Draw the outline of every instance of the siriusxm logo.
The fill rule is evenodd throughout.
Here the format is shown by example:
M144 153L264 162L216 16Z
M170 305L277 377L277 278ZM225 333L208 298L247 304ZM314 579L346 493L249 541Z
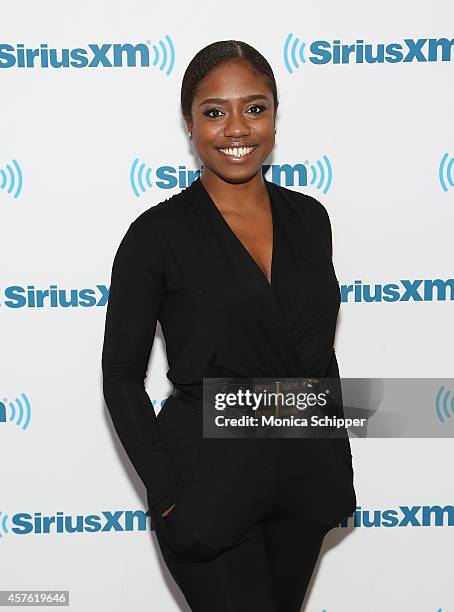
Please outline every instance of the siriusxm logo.
M44 516L39 511L32 514L24 512L14 514L9 521L9 515L0 513L0 538L11 533L18 535L76 533L123 532L144 531L148 529L149 513L142 510L130 511L119 510L114 512L103 511L99 514L81 515L71 516L59 511L50 516Z
M332 165L327 155L323 155L321 159L311 162L307 160L301 163L291 164L267 164L262 166L262 172L271 182L289 187L304 187L311 186L325 193L330 189L332 181ZM129 174L129 180L133 193L137 198L155 185L156 188L164 190L178 188L182 189L190 185L201 173L200 169L195 170L189 169L184 165L176 167L168 165L159 166L154 169L149 165L136 158L132 162Z
M0 403L0 429L2 423L8 423L25 431L29 426L31 419L31 404L27 395L23 392L12 400L4 398ZM160 410L168 398L159 399L152 399L153 408L159 407Z
M438 175L439 181L443 191L447 192L449 189L454 188L454 156L450 156L446 152L441 158L438 170Z
M31 418L31 405L29 400L25 393L21 393L20 397L16 397L14 401L9 401L6 399L0 402L0 425L8 422L24 430L28 428Z
M321 159L293 164L270 164L262 166L262 174L274 183L290 187L314 187L326 194L331 187L333 175L332 163L327 155L322 155ZM191 184L201 173L201 169L193 170L181 164L177 167L169 165L159 166L154 170L150 165L135 158L132 163L129 174L129 182L134 195L139 197L154 186L159 189L165 189L184 188ZM14 158L11 164L7 163L3 169L0 165L0 189L15 198L19 196L22 190L23 174L18 162ZM454 157L444 152L437 169L438 180L444 192L454 188Z
M0 189L5 191L13 197L16 198L20 195L22 188L22 183L23 181L21 169L17 160L13 159L11 164L7 163L4 168L0 167Z
M454 525L454 506L450 505L442 506L435 505L431 506L400 506L396 509L392 508L381 510L365 510L358 506L355 512L341 523L341 527L346 527L350 526L357 527L443 527Z
M316 65L337 64L357 64L394 63L452 61L453 53L454 39L442 38L426 38L416 39L407 38L400 42L380 43L367 43L362 39L358 39L353 43L343 43L337 39L331 41L323 40L318 40L308 43L290 33L284 42L283 55L284 63L288 72L292 74L297 69L308 62Z
M109 289L104 285L96 285L96 288L70 289L59 289L57 285L53 284L47 289L38 289L33 285L22 286L14 285L5 288L3 304L7 307L15 309L22 308L55 308L59 307L66 308L105 306L108 300Z
M378 284L363 284L361 280L355 280L353 285L340 285L341 302L351 302L442 301L454 300L454 279L433 279L419 280L402 279L398 283ZM59 288L55 285L50 285L49 289L37 289L33 284L26 287L14 285L5 288L3 301L0 305L15 309L20 308L62 308L93 307L105 306L108 302L109 288L105 285L96 285L96 288L70 289Z
M44 515L40 512L31 513L21 512L12 515L4 514L0 511L0 539L10 534L20 535L41 534L53 534L123 532L144 531L148 530L148 522L152 525L149 512L142 510L128 511L118 510L116 511L103 511L97 514L79 515L67 515L60 511L52 515ZM338 528L349 527L445 527L454 525L454 506L450 505L442 506L437 505L429 506L402 506L381 510L366 510L358 506L353 514L340 523Z
M172 71L175 60L175 52L173 43L170 36L166 35L154 45L148 39L145 43L89 44L85 47L67 48L49 48L48 44L42 43L38 48L27 48L22 42L15 45L0 42L0 68L37 68L41 69L54 68L92 68L157 67L168 76Z
M448 422L452 415L454 417L454 393L447 389L443 386L441 386L438 391L436 396L435 405L436 414L439 421L442 423Z
M411 301L443 301L454 300L454 279L420 279L416 280L402 279L398 283L376 284L372 285L368 284L363 284L362 280L355 280L353 285L340 285L341 299L342 302L393 302L400 301L404 302Z

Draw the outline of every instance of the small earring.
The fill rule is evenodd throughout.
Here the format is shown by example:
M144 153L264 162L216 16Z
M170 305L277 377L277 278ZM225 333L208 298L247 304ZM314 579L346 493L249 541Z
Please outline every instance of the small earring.
M192 132L188 132L188 136L191 140L192 138Z

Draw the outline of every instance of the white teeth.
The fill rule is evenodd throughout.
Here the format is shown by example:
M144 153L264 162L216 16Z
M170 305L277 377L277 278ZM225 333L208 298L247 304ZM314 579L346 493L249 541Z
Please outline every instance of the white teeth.
M225 154L230 155L236 157L241 157L250 153L254 148L255 147L242 147L240 148L220 148L219 150L223 152Z

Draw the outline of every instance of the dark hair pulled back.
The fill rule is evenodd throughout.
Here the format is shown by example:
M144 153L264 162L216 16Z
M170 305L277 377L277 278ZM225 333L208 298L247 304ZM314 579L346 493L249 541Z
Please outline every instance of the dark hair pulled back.
M193 58L189 64L183 76L181 90L181 111L184 117L191 117L192 103L201 82L207 77L211 70L230 60L234 60L246 63L262 75L274 98L274 108L276 112L279 103L275 78L272 68L264 56L253 47L243 41L231 40L213 42L200 50Z

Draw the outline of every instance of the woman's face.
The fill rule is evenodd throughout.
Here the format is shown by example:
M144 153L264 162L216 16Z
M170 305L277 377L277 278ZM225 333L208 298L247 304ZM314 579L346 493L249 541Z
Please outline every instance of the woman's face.
M260 171L263 163L269 155L274 145L275 137L275 118L273 94L266 85L263 76L255 71L250 65L231 60L212 70L200 84L192 104L192 118L186 121L188 129L193 134L192 139L196 153L204 164L204 174L211 171L229 182L241 182L250 179Z

